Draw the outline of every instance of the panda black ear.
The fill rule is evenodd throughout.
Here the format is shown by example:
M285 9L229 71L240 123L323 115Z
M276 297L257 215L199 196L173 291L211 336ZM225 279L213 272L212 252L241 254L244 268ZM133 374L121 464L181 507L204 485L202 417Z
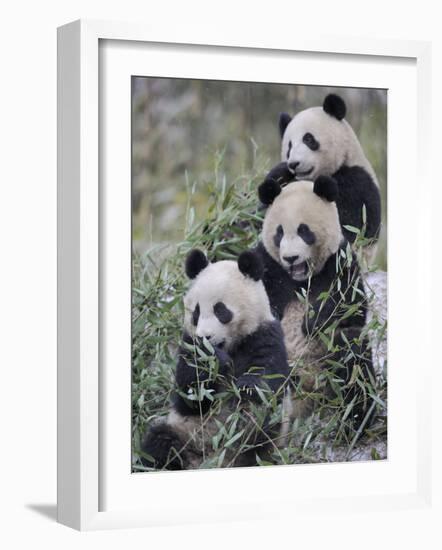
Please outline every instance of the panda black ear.
M268 178L258 188L258 195L260 200L264 205L268 205L272 204L274 200L281 192L281 186L278 182L273 179Z
M331 177L325 176L319 176L314 183L313 189L314 193L330 202L336 201L338 194L338 186L336 180Z
M190 279L194 279L201 271L207 267L209 263L205 255L202 251L198 249L193 249L188 255L186 259L185 266L185 270L187 275Z
M288 113L280 113L279 118L279 127L280 137L282 138L286 129L292 118Z
M345 117L346 113L346 107L345 103L341 97L335 94L330 94L326 96L323 104L323 108L325 112L331 116L335 117L337 120L341 120Z
M238 259L238 265L239 269L243 275L251 278L256 281L262 280L264 269L262 261L259 255L254 252L250 251L246 251L241 253Z

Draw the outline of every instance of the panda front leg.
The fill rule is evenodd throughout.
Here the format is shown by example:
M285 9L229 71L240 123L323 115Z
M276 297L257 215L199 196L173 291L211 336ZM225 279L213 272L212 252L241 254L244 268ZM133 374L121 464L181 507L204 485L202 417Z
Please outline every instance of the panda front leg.
M295 180L294 174L290 171L286 162L282 162L272 168L266 176L264 180L260 185L258 189L258 193L261 203L267 206L272 203L275 197L281 192L281 188L287 184Z

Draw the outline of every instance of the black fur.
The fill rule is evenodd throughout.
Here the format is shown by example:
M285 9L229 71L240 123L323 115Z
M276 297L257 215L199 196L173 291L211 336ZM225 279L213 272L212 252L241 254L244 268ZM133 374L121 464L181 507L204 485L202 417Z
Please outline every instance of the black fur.
M197 304L192 314L192 322L194 326L197 326L200 314L200 309L199 304Z
M297 299L296 294L309 286L309 299L314 311L313 317L305 319L304 331L310 333L320 327L322 330L339 318L337 311L333 313L335 304L342 299L341 292L345 297L345 305L360 304L353 314L342 320L340 326L363 326L366 318L366 305L363 299L364 291L362 280L359 278L358 287L359 292L354 298L349 283L357 281L359 274L359 267L355 258L351 266L343 265L345 261L337 262L337 255L346 248L344 243L338 252L330 257L319 274L313 276L310 280L300 281L293 280L284 268L270 256L261 242L257 248L258 253L262 256L264 265L263 282L267 292L272 310L282 320L285 309L290 302ZM325 303L318 298L321 293L331 290L330 298ZM336 280L340 279L340 292L336 285ZM337 264L341 264L339 274L337 270Z
M268 385L273 392L277 392L287 377L289 371L282 329L278 320L262 323L257 330L242 340L231 353L234 376L237 380L236 384L239 386L246 381L248 385L257 386ZM271 376L274 375L281 375L278 377L266 379L266 376ZM247 372L253 367L252 373Z
M324 358L324 367L329 368L329 359L332 363L335 373L342 381L345 404L354 403L349 424L349 430L357 429L365 417L373 402L372 398L367 397L356 382L349 385L354 368L360 368L362 382L370 383L374 378L374 372L367 340L361 337L361 332L366 320L367 308L364 289L356 257L352 253L352 261L349 266L344 258L339 261L340 252L347 250L345 241L338 252L330 257L319 274L315 275L309 281L295 282L282 267L268 253L261 242L258 246L258 251L262 255L264 264L264 275L263 280L273 311L282 319L289 303L298 300L297 294L308 288L310 311L312 315L306 314L302 328L305 335L315 338L319 330L323 333L334 324L334 351ZM336 370L336 363L346 365ZM375 415L374 406L370 418L370 422ZM323 293L327 293L328 297L323 299ZM355 286L358 292L354 292ZM350 311L350 315L344 316ZM346 338L350 345L346 344Z
M320 176L314 181L313 191L314 193L330 202L336 201L338 194L338 187L337 183L334 179L327 176Z
M284 392L282 388L289 375L289 369L282 331L279 321L274 321L262 323L255 332L246 337L228 354L224 350L215 347L215 354L219 364L219 374L215 380L208 380L208 372L202 368L197 371L193 366L195 359L194 354L183 346L179 351L179 357L176 369L176 384L178 389L173 398L173 405L178 413L185 416L204 414L208 412L212 402L206 399L200 403L184 398L190 388L194 388L198 382L208 381L206 388L218 391L223 388L227 382L233 381L245 398L257 399L256 387L268 388L275 393L279 391L278 400L282 399ZM194 452L186 448L174 430L165 422L150 427L142 444L142 451L154 459L154 463L144 457L141 462L146 466L176 470L188 468L188 454ZM266 421L261 429L248 443L263 450L267 442ZM236 465L255 465L255 452L252 447L250 451L237 458ZM184 342L189 344L194 341L186 332L183 337Z
M320 144L310 132L307 132L303 137L303 143L313 151L317 151L319 148Z
M141 447L142 452L153 458L154 462L142 456L141 461L144 466L159 469L166 468L170 470L182 470L183 464L181 457L181 450L184 445L173 429L169 427L165 422L159 424L151 426L145 437Z
M183 346L178 351L178 360L175 374L175 378L177 389L173 397L173 402L178 412L183 415L198 415L206 412L210 409L211 402L207 397L200 402L191 400L186 398L189 389L197 389L198 384L205 382L206 389L210 389L218 391L223 380L229 373L231 369L231 359L227 353L220 347L214 345L214 353L219 365L219 377L214 380L209 378L209 372L197 353L195 353ZM185 332L182 339L185 344L196 345L203 349L207 355L208 353L201 339L194 339Z
M338 322L339 328L354 327L363 327L366 320L367 306L365 298L365 293L356 256L352 252L352 261L350 267L343 258L339 258L340 252L346 250L346 241L337 252L328 259L320 273L312 277L309 292L309 299L313 315L306 317L303 327L304 333L312 334L318 330L323 331L333 323ZM343 319L343 312L336 308L336 304L341 304L345 308L356 306L355 311ZM322 292L328 292L329 296L326 301L318 298ZM358 292L354 294L353 289L356 285Z
M279 130L281 138L282 138L285 131L292 118L289 114L285 113L281 113L279 117Z
M356 234L344 228L347 224L361 230L363 226L363 218L362 213L364 203L366 210L366 220L365 237L371 239L377 239L379 235L381 220L381 200L379 190L372 178L362 167L356 166L350 167L346 166L342 166L333 176L337 183L339 191L336 202L344 235L350 242L354 241Z
M292 147L292 141L289 141L286 155L286 158L289 159L290 154Z
M294 181L294 174L290 171L286 162L281 162L273 168L267 175L263 183L259 186L258 191L260 201L265 205L271 204L281 191L281 186L291 181Z
M200 250L194 248L188 255L186 260L185 269L187 275L190 279L194 279L203 269L208 266L208 261L204 253Z
M303 239L306 244L310 246L314 244L316 241L316 235L312 232L307 224L303 223L301 223L298 227L297 234Z
M364 204L366 209L366 220L365 237L374 240L378 239L381 222L381 201L378 188L370 175L362 167L342 165L333 176L338 186L338 194L336 198L337 205L344 236L352 243L357 235L343 226L352 226L361 231L363 225L362 209ZM288 168L287 163L282 162L271 169L264 181L259 187L258 191L261 202L266 205L271 204L276 196L281 192L281 187L295 180L293 174ZM346 106L341 97L335 94L328 94L324 100L323 107L325 112L339 120L343 119L346 114ZM284 113L280 115L279 124L281 138L291 118L288 114ZM316 138L309 133L304 136L304 143L308 135L307 144L310 148Z
M340 96L334 94L330 94L326 96L323 104L323 108L325 112L331 116L335 117L337 120L341 120L345 117L346 113L346 107L345 103Z
M276 234L274 235L273 239L275 246L277 246L279 249L281 241L284 235L284 231L282 225L279 225L277 228Z
M262 386L265 382L273 391L277 391L288 375L288 365L282 330L279 322L275 321L264 323L253 333L244 338L229 354L223 350L215 347L215 353L219 363L219 380L212 381L205 387L218 391L229 377L236 381L247 374L249 381L253 380L255 386ZM206 399L200 403L186 399L180 394L187 394L188 390L196 385L208 379L208 372L203 369L195 369L192 365L195 361L194 355L184 348L180 348L178 363L176 369L176 384L179 389L174 398L174 404L180 414L187 415L200 414L200 404L203 413L208 412L211 402ZM192 343L190 336L185 333L184 338L185 343ZM277 378L266 379L266 375L282 375ZM253 374L248 372L253 366Z
M226 324L227 324L231 321L233 317L233 313L227 307L223 302L218 302L214 305L213 309L215 314L221 323Z
M253 279L253 280L258 281L262 278L263 272L263 267L262 262L260 256L251 251L243 251L238 258L238 267L242 274Z
M366 220L365 237L376 241L379 235L381 220L381 200L379 190L374 181L365 169L359 166L348 167L344 165L332 176L337 185L337 194L335 198L344 235L352 243L357 235L344 227L350 225L362 231L363 225L362 209L364 204L366 209ZM259 199L265 204L271 204L276 196L280 193L281 187L293 181L293 174L288 170L284 171L280 163L268 173L279 173L278 184L274 180L274 176L266 177L263 183L258 187ZM268 198L267 203L262 198ZM314 184L319 181L321 175Z
M262 242L258 244L257 251L261 256L263 260L264 268L263 282L269 298L271 308L274 314L280 319L282 319L285 308L288 303L293 297L295 292L298 288L298 285L281 266L269 255Z

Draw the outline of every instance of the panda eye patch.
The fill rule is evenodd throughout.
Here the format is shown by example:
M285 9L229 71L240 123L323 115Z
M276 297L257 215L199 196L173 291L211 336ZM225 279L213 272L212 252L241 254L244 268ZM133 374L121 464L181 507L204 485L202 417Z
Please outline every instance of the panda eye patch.
M292 143L293 142L289 141L287 152L287 156L286 154L287 159L289 158L292 147Z
M282 225L278 225L277 229L276 230L276 234L275 234L273 239L276 246L279 247L284 234L284 231Z
M194 326L197 326L200 314L200 307L198 302L192 314L192 322Z
M303 143L312 150L315 151L319 149L319 143L312 134L308 132L303 137Z
M229 323L232 319L233 317L233 313L227 307L223 302L218 302L214 305L213 309L216 316L221 323L225 324Z
M307 224L301 223L298 227L297 234L303 239L306 244L311 246L312 245L316 242L316 237L314 233L312 232Z

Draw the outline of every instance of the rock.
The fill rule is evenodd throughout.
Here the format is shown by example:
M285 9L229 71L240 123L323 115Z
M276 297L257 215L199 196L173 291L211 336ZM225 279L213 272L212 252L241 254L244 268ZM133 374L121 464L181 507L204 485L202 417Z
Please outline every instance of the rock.
M387 292L387 274L384 270L365 274L364 280L364 284L369 304L367 319L367 323L371 325L369 332L369 336L372 348L372 354L375 371L378 377L386 375L387 351L387 328L388 308L387 303L388 299Z

